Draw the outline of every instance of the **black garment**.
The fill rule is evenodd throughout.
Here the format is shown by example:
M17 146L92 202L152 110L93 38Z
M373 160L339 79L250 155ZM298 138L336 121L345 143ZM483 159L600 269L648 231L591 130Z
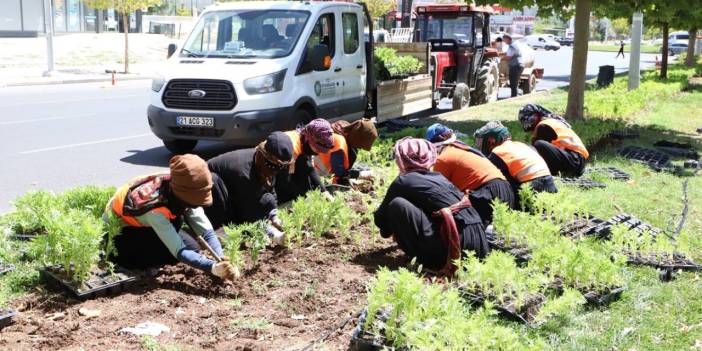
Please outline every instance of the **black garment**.
M143 269L165 265L178 263L178 259L174 257L152 228L148 227L136 227L128 226L122 228L121 234L114 237L114 245L118 253L116 257L112 257L111 261L122 267L129 269ZM192 250L199 250L199 245L191 236L183 233L180 229L182 223L180 219L177 219L172 222L185 244L187 249Z
M584 171L586 163L586 159L579 153L571 150L566 150L559 148L548 141L544 140L536 140L533 144L537 151L547 164L552 175L559 174L566 177L580 177Z
M224 153L208 161L208 166L213 176L213 205L204 208L206 214L215 229L228 224L238 224L246 222L253 222L267 217L271 210L275 209L277 205L275 190L267 188L260 180L254 165L255 149L251 148Z
M442 174L431 172L411 172L397 177L390 186L383 201L374 214L374 221L380 230L381 236L386 238L394 234L397 243L409 257L417 257L420 263L431 269L439 269L445 264L448 253L448 248L439 235L441 219L431 217L434 212L457 203L463 198L464 194L451 183ZM455 213L454 217L460 236L462 249L475 251L477 257L483 257L488 254L489 250L483 229L480 217L474 208L470 207Z
M515 97L518 96L518 91L521 75L524 69L524 67L520 65L515 66L509 66L509 82L511 90L511 97Z
M309 191L317 189L324 191L325 189L319 176L313 166L310 157L305 155L301 155L296 159L295 166L295 172L290 175L288 169L281 171L276 177L275 191L278 199L278 203L284 203L295 199L300 196L304 196Z
M535 192L540 192L557 193L558 191L552 176L542 176L544 177L539 177L532 180L528 182L528 183Z
M484 225L488 225L492 222L493 214L492 201L497 200L506 203L511 209L516 209L517 203L514 191L511 185L508 181L500 179L492 179L475 190L469 193L469 197L473 207L474 207L480 216Z

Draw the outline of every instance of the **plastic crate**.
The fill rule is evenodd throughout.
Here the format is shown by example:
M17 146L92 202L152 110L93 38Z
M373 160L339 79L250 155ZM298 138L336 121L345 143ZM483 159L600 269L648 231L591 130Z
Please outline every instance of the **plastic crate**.
M589 189L602 188L606 188L607 186L606 184L595 181L591 179L582 177L578 178L574 178L554 177L555 179L560 180L560 182L567 186L575 186L585 190Z
M618 180L622 180L626 181L631 179L631 176L627 173L617 168L613 167L595 167L591 168L585 168L585 174L596 173L605 175L613 179Z
M670 156L657 150L644 148L635 146L625 146L616 150L620 156L630 160L647 164L655 170L659 171L672 169Z
M48 286L69 292L77 298L81 300L93 299L99 297L116 295L122 292L131 286L138 278L132 272L120 267L116 267L113 274L106 272L95 273L80 286L72 282L64 280L59 274L61 268L57 266L40 268L40 275Z

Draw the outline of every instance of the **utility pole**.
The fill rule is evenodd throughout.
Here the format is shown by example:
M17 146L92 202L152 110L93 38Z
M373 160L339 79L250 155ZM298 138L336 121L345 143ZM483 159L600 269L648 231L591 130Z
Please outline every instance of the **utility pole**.
M629 71L628 78L628 90L630 91L638 88L640 84L640 48L642 33L642 28L643 14L639 11L633 14L631 34Z
M54 67L53 36L53 32L52 5L51 0L44 0L44 11L45 27L45 31L47 42L47 71L44 72L43 76L48 77L52 76L55 72Z

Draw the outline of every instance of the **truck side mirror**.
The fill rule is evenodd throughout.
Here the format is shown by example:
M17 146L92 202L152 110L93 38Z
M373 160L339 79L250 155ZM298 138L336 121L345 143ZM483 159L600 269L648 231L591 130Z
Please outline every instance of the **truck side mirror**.
M167 54L167 58L169 58L175 53L177 49L177 45L173 43L172 43L168 45Z
M308 61L312 70L317 71L325 71L331 67L331 56L330 51L328 46L323 44L318 44L308 51Z

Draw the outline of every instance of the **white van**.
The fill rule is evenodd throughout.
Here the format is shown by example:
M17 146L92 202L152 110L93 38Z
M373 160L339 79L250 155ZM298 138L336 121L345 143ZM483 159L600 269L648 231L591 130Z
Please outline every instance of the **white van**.
M546 35L529 35L524 37L524 41L533 49L543 49L547 51L552 50L556 51L560 49L561 45L556 41L552 38Z
M674 32L669 35L669 44L688 44L689 37L689 33L687 32L682 31L678 32Z
M366 81L370 80L364 38L364 27L368 20L362 5L346 2L270 2L249 1L219 4L208 7L201 15L193 30L180 48L169 46L169 57L159 77L153 80L150 106L147 111L149 125L154 134L161 139L169 150L175 153L190 152L200 139L225 141L239 145L253 145L275 130L291 129L316 117L353 120L364 116L368 102Z

